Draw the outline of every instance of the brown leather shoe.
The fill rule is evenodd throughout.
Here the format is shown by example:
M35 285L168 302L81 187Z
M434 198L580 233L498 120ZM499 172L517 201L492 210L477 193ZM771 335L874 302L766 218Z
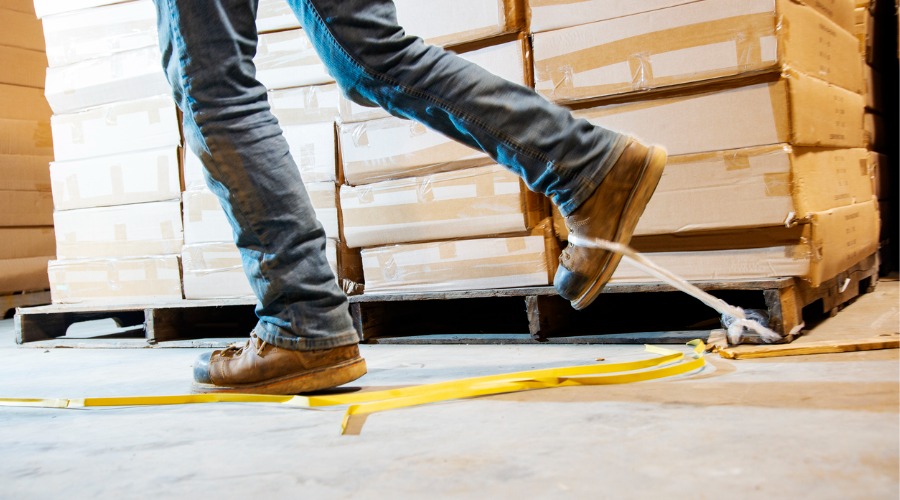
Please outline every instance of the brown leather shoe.
M663 147L648 147L632 139L622 154L595 191L583 204L565 219L571 238L587 240L597 238L627 245L630 241L635 227L658 183L666 163L667 155ZM574 309L583 309L593 302L610 278L621 259L622 255L604 250L570 244L562 252L554 283L559 294L571 302Z
M194 366L194 392L234 392L264 394L295 394L333 388L357 379L366 373L366 366L356 344L321 350L303 351L288 350L265 343L254 332L244 346L233 346L201 355Z

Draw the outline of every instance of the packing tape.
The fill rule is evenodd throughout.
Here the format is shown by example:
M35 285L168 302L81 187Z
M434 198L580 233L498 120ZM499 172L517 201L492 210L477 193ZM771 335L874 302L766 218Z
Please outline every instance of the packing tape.
M57 398L0 398L0 406L32 407L70 409L96 407L168 405L215 403L272 403L308 409L336 406L348 406L342 424L342 435L358 435L368 415L379 412L437 402L471 398L481 396L559 387L623 384L652 380L689 373L705 366L705 345L700 339L689 342L693 347L693 360L684 362L684 353L658 347L646 346L647 351L659 356L635 361L542 369L461 379L387 390L311 396L272 395L225 393L151 396L132 396L71 399Z

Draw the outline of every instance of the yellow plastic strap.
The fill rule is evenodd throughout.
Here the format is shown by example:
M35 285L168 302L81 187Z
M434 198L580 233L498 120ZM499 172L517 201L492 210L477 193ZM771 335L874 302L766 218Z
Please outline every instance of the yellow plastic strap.
M227 402L234 403L273 403L306 408L349 405L342 424L342 434L358 434L368 414L377 412L443 401L514 392L567 386L620 384L651 380L687 373L703 367L705 346L702 341L696 340L689 343L694 346L694 360L681 363L684 353L646 345L647 350L660 356L647 359L628 362L552 368L470 378L387 390L315 396L302 396L223 393L153 396L106 397L75 399L45 398L0 398L0 406L64 408L190 404Z

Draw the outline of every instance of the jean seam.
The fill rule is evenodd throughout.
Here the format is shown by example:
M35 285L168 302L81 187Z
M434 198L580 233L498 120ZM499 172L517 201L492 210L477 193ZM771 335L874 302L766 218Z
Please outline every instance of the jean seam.
M474 125L501 139L503 145L513 150L527 155L536 160L546 163L551 170L555 168L557 164L544 153L533 148L514 141L511 137L471 116L470 114L435 96L409 87L401 82L395 80L380 72L376 71L357 60L350 54L338 40L333 31L329 29L321 15L313 4L307 0L307 4L315 15L320 25L330 36L330 42L339 49L346 59L356 66L367 76L379 80L383 83L401 88L405 93L422 99L443 108L454 116L469 122Z

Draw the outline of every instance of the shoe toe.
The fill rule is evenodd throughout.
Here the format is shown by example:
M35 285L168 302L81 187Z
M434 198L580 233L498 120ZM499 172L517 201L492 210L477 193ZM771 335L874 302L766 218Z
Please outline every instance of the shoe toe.
M212 383L209 371L210 360L212 353L212 351L201 354L194 363L193 372L195 382L199 383L210 384Z
M557 269L554 279L554 286L560 296L567 300L572 301L578 299L588 285L588 281L585 276L577 272L572 271L560 264Z

